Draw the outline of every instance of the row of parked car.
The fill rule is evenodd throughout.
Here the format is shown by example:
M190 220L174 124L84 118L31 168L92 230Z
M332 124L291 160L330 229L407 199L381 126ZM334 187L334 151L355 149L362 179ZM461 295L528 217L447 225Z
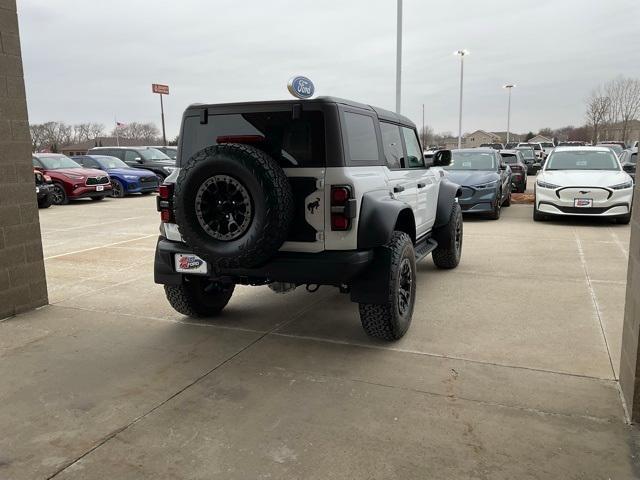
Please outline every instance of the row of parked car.
M71 200L89 198L94 201L102 201L106 196L121 197L137 193L145 195L156 191L164 179L175 169L176 147L122 147L94 147L86 155L70 157L54 153L37 153L32 156L38 202L39 207L46 208L53 204L58 205L66 204Z
M527 184L527 174L533 172L529 167L536 165L535 175L533 219L538 222L552 216L569 215L605 216L623 224L630 223L635 171L637 160L637 148L624 150L622 156L617 156L615 150L606 145L586 146L556 146L541 160L533 164L525 162L524 155L531 155L532 149L521 145L510 149L498 149L493 146L453 150L451 164L443 167L449 179L462 187L462 195L458 200L463 213L481 213L492 219L500 218L501 207L511 205L511 191L524 192Z

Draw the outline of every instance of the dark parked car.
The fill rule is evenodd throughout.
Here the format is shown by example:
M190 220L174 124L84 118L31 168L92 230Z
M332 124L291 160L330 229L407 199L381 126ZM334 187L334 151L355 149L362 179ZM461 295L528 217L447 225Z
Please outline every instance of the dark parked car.
M166 155L170 158L175 161L177 158L177 147L175 146L151 146L148 148L154 148L160 151Z
M497 150L501 150L505 148L503 144L499 143L484 143L480 145L480 148L491 148Z
M111 178L112 190L112 196L121 198L126 195L136 193L149 194L157 190L159 182L158 178L153 172L143 169L132 168L116 157L95 155L71 157L85 168L95 168L103 170L107 172Z
M52 195L53 197L53 186L51 178L47 175L42 174L42 173L35 169L34 168L35 184L38 207L41 208L49 208L53 202Z
M115 147L96 147L89 150L88 154L93 155L112 156L118 158L131 167L149 170L155 173L158 178L162 181L175 170L175 161L157 149L148 147Z
M95 201L103 200L111 191L111 184L108 174L102 170L92 169L86 169L70 158L61 154L39 153L32 156L33 165L35 169L51 177L53 183L52 204L65 204L72 200L84 198L90 198Z
M523 193L526 191L527 183L527 167L521 152L516 150L502 150L500 153L505 163L508 164L512 172L512 179L513 191L519 193Z
M487 213L491 219L499 219L501 212L501 207L511 205L511 168L503 161L499 152L491 148L470 148L466 149L453 150L451 164L445 168L449 180L462 186L462 195L458 200L464 213Z
M534 150L530 147L527 146L523 147L517 147L513 150L519 151L527 168L527 175L534 175L538 172L541 167L541 165L536 156Z
M635 183L635 178L637 163L638 152L638 148L634 148L632 149L624 150L619 158L623 169L626 172L633 178Z

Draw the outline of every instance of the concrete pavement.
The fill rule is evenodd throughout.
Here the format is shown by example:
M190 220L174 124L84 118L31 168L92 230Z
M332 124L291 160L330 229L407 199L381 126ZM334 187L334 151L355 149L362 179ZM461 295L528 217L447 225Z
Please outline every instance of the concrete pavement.
M419 266L419 297L411 329L405 338L393 344L374 342L362 333L355 305L329 287L311 295L302 289L280 297L264 287L239 287L223 316L210 322L186 319L168 307L161 288L152 283L153 251L158 224L153 198L134 197L97 203L81 202L40 212L51 306L0 322L0 406L0 479L59 479L280 478L463 479L638 478L637 431L625 424L617 385L629 228L602 222L565 220L533 224L530 206L517 205L504 209L500 221L466 218L462 263L456 271L437 271L429 258Z

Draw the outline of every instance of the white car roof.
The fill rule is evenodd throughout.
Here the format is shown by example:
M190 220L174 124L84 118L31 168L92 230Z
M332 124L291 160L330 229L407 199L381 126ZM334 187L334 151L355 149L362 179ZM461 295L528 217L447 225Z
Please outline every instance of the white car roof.
M554 152L571 151L594 151L611 152L610 147L598 146L559 146L554 148Z

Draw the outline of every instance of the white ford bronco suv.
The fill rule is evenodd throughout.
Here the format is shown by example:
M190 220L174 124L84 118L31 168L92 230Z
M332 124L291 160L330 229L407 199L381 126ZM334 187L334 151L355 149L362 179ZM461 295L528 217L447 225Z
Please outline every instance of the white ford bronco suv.
M321 97L314 99L189 106L183 116L176 169L159 189L158 206L162 221L155 259L155 283L163 284L168 301L178 312L190 316L214 316L227 305L236 285L268 285L277 292L286 292L304 284L312 292L320 285L336 286L359 304L360 319L367 335L386 340L397 340L405 334L411 322L416 293L416 262L431 253L436 267L455 268L460 261L463 229L462 216L457 200L462 189L448 180L440 167L450 164L451 151L438 151L426 165L415 125L406 117L374 107L333 97Z

